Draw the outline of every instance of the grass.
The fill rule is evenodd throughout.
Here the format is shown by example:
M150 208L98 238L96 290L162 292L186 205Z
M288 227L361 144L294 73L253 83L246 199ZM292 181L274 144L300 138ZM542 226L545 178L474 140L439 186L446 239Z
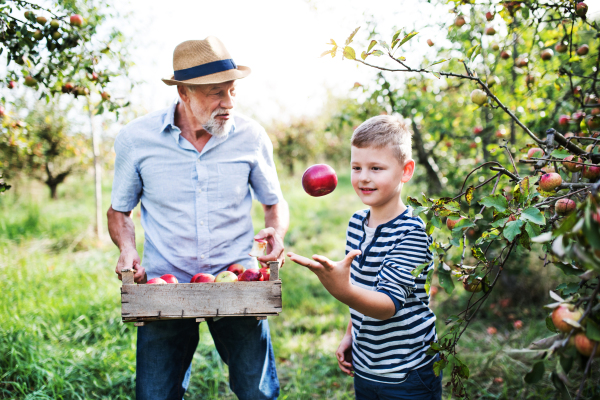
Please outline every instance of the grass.
M0 198L0 325L0 399L130 399L134 397L135 377L135 327L120 321L119 282L113 273L118 254L116 247L107 241L101 243L93 236L94 205L92 184L84 179L72 179L59 188L59 201L48 201L45 188L32 184L21 185L17 196L10 192ZM308 270L288 262L282 271L284 311L279 317L269 318L282 390L281 399L353 399L352 380L339 371L333 354L348 322L348 308L334 300ZM524 385L522 378L531 365L508 358L505 349L526 347L534 339L550 336L538 311L524 300L515 300L512 306L491 308L485 306L482 320L475 323L462 340L461 354L471 369L470 393L481 399L551 398L555 396L548 372L543 380L535 385ZM303 255L322 254L336 260L343 257L346 223L353 212L364 207L353 193L348 176L341 175L337 191L323 198L310 198L302 192L298 177L282 179L283 190L291 210L291 224L286 240L287 248ZM201 324L200 342L193 361L193 374L187 398L214 399L235 399L228 387L227 367L221 362L205 324ZM440 291L431 303L438 317L438 332L444 332L444 318L456 312L466 299L461 289L451 297ZM263 224L261 206L254 205L253 218L257 229ZM139 250L142 251L143 237L138 215L134 212ZM511 327L514 319L522 319L526 327L519 331ZM105 209L109 203L110 181L104 187ZM499 332L492 336L485 331L491 325ZM500 376L504 383L493 383ZM574 387L578 380L570 375ZM443 398L451 398L447 391Z

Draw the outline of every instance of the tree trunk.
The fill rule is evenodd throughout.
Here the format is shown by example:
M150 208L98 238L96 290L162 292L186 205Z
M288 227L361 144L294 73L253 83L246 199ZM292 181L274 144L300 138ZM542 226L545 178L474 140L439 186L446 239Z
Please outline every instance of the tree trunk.
M57 186L62 183L63 183L66 178L71 172L71 168L63 172L62 172L55 176L53 176L48 164L47 162L45 166L48 178L44 183L50 188L50 198L56 201L57 197Z
M97 236L101 241L103 238L103 231L102 227L103 223L102 196L101 173L100 157L99 152L100 144L99 146L100 139L97 135L94 123L94 113L93 106L89 97L88 98L88 104L90 123L92 142L92 147L94 159L95 192L96 220L96 230Z
M416 124L412 119L413 137L413 145L417 152L417 158L420 165L424 166L426 171L427 177L427 182L429 191L433 194L438 194L443 190L443 185L437 173L433 168L428 158L429 158L424 146L421 133Z
M54 200L58 199L57 198L57 188L58 184L48 184L48 186L50 189L50 198Z

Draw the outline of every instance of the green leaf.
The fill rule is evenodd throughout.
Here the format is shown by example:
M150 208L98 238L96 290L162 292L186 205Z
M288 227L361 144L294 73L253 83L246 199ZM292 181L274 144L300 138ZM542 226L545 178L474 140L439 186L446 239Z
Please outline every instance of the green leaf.
M499 212L507 211L506 210L508 207L508 203L506 199L502 194L498 193L490 196L485 197L479 201L479 204L483 205L487 207L491 207L495 208Z
M368 47L367 52L370 52L373 47L377 44L377 41L375 40L371 40L371 41Z
M473 246L471 249L472 255L478 260L484 263L487 263L487 260L483 252L479 247Z
M361 54L362 61L363 60L365 60L370 53L366 53L364 50Z
M474 187L475 186L469 186L465 194L465 199L469 205L470 205L473 199Z
M438 72L434 71L430 72L438 79L442 78L441 77L441 74Z
M436 61L428 66L429 67L442 63L448 61L448 59L444 59Z
M565 373L568 374L572 368L574 359L575 359L575 354L571 351L566 350L560 353L559 357L559 361L562 368Z
M480 44L476 44L476 45L470 48L467 52L467 57L471 60L475 58L479 53L481 50L481 46Z
M416 267L410 272L412 276L417 277L422 273L423 269L427 268L429 264L430 263L424 263L422 264L421 264Z
M546 222L544 215L540 212L540 210L534 207L530 207L522 211L520 218L520 220L527 221L529 221L535 224L542 225L544 225Z
M324 57L324 56L333 52L333 50L328 50L324 52L320 55L320 58Z
M511 221L507 223L502 233L505 238L510 242L512 242L516 236L520 234L521 227L524 225L524 222L520 220L515 220L517 221Z
M525 229L530 238L532 238L536 237L540 235L541 231L540 227L534 224L529 223L531 222L526 222L525 227Z
M440 218L436 216L433 216L430 221L431 221L434 226L439 229L441 229L442 226Z
M412 32L406 35L398 45L398 47L400 47L405 43L410 40L419 33L415 31Z
M448 364L448 362L444 359L440 359L440 360L434 363L433 366L433 370L435 375L439 377L439 376L442 371Z
M454 289L455 285L453 281L449 271L445 271L440 267L437 272L438 272L438 278L440 286L449 294L451 294Z
M554 262L554 265L562 271L565 275L570 276L577 276L585 272L580 269L576 269L574 268L569 264L564 263L556 261L558 262Z
M392 42L394 42L398 37L402 31L402 29L401 29L397 31L396 31L394 35L393 34Z
M426 292L429 296L429 292L431 285L431 284L433 277L434 270L432 268L428 273L426 278L426 282L424 286Z
M586 336L591 340L598 342L600 342L600 328L592 319L588 317L586 321ZM597 352L600 351L598 348Z
M553 370L551 373L551 380L554 386L559 393L560 393L562 400L572 400L567 388L564 383L559 377L557 373Z
M545 369L544 368L544 362L542 361L538 361L538 362L534 364L532 370L525 375L524 380L525 382L529 384L533 384L539 382L543 377Z
M384 55L383 51L379 50L374 50L371 54L378 57Z
M361 27L357 27L350 35L346 40L345 45L348 46L353 40L353 38L360 28Z
M549 315L548 317L546 317L545 321L547 329L552 332L556 334L557 330L553 323L552 319Z
M568 156L572 154L567 150L565 149L555 149L550 155L555 158L562 159L566 158Z
M390 48L386 41L380 40L379 43L382 47L389 51L390 51Z
M407 201L409 205L414 207L418 206L422 206L422 203L421 203L416 199L412 197L408 196L407 199Z
M355 60L356 58L354 49L352 47L346 46L344 49L343 53L344 57L348 59Z
M422 213L427 211L430 208L423 206L418 206L413 208L413 216L418 216Z

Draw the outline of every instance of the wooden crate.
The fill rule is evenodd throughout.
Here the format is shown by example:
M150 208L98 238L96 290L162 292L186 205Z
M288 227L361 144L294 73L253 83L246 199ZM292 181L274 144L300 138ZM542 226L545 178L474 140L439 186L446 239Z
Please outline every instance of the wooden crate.
M268 316L277 316L282 310L282 289L279 277L279 262L269 262L270 272L270 280L259 282L199 283L186 283L155 285L135 284L133 276L134 270L122 270L121 300L122 304L122 322L134 322L136 326L142 326L147 322L159 320L195 318L199 323L207 318L231 316L254 316L258 319L264 319Z

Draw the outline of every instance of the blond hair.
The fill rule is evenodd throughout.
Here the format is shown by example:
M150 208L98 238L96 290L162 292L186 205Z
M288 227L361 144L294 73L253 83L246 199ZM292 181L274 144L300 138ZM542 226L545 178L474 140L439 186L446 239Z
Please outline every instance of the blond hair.
M395 157L399 160L401 165L407 160L412 158L411 131L407 122L400 118L388 115L380 115L367 120L357 127L352 136L351 141L351 145L359 148L371 147L380 148L387 147L391 148Z

